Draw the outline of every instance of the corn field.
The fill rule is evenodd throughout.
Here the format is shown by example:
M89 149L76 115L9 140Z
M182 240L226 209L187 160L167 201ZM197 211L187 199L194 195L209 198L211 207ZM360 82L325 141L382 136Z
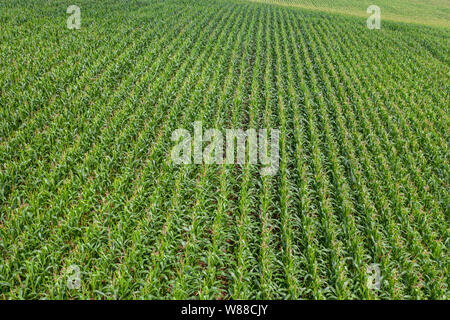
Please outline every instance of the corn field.
M449 299L449 142L450 10L446 1L432 0L441 5L439 25L382 19L381 30L367 29L365 7L359 17L288 5L299 1L279 1L209 0L187 1L165 0L48 1L4 0L0 4L0 299ZM279 171L273 176L261 176L258 164L200 164L174 165L170 160L172 131L182 127L191 130L193 121L201 121L205 128L279 128ZM81 8L81 27L77 31L66 28L67 8L73 4ZM67 284L69 266L79 267L80 287L73 290ZM379 288L369 287L375 265L381 280ZM427 2L401 0L402 7Z

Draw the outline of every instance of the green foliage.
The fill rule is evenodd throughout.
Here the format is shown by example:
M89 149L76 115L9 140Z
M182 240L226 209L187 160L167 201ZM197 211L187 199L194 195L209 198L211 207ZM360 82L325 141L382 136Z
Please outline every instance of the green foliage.
M0 6L0 299L368 299L448 299L449 191L449 33L445 28L385 20L381 30L369 30L363 18L315 10L240 1L124 1L78 1L82 22L79 31L66 28L68 1L1 1ZM171 133L178 128L192 129L193 121L202 121L204 128L280 128L280 168L276 176L261 176L258 165L198 165L174 166L170 163ZM379 264L382 280L380 291L368 288L368 265ZM75 263L81 270L81 289L67 288L67 268ZM326 1L314 1L332 9Z
M447 0L379 0L375 1L371 0L240 0L245 1L272 4L290 7L323 12L361 17L369 17L366 11L369 6L373 5L377 5L381 10L383 20L403 22L433 26L449 28L450 4Z

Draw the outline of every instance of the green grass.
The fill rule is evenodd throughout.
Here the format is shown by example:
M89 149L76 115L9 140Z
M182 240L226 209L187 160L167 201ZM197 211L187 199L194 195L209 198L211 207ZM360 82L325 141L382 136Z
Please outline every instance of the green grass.
M450 2L446 0L398 0L394 1L388 0L380 0L376 1L370 0L280 0L243 0L254 2L265 3L324 12L329 13L336 13L367 18L369 15L366 11L369 6L376 5L381 8L382 19L393 21L403 22L449 28L450 26Z
M282 6L246 1L148 1L78 1L82 16L81 30L66 29L68 1L6 1L0 2L0 299L189 299L448 299L449 189L449 32L442 21L448 21L448 5L443 1L419 1L423 11L414 10L416 1L379 2L404 19L383 19L381 30L368 30L365 13L349 15L340 9L366 7L356 1L296 1ZM203 128L280 128L280 167L276 176L262 176L257 165L174 165L170 162L171 134L177 128L192 130L193 121L203 121ZM75 263L81 270L81 289L68 289L66 268ZM378 263L382 279L381 290L368 289L368 266ZM436 23L425 24L430 14Z

